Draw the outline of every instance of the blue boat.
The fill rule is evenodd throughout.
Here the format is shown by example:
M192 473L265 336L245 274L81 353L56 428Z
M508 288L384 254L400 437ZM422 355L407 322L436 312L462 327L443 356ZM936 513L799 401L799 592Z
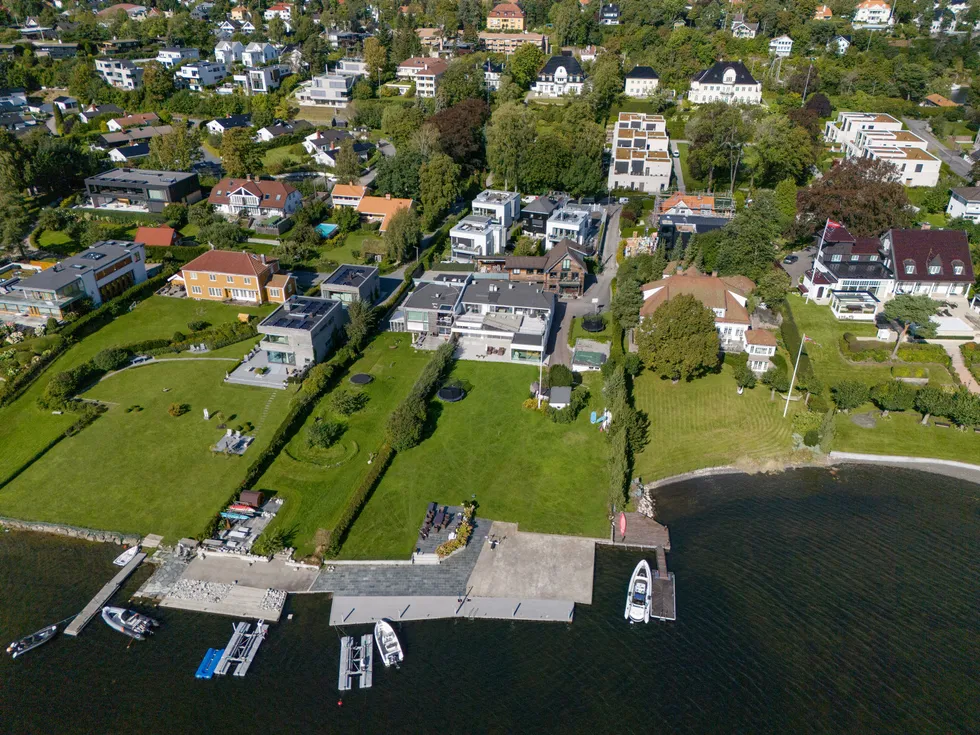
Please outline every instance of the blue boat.
M239 513L224 511L220 512L220 516L227 519L238 520L248 520L254 516Z
M195 675L199 679L210 679L213 677L215 670L225 649L216 649L212 648L208 650L199 666Z

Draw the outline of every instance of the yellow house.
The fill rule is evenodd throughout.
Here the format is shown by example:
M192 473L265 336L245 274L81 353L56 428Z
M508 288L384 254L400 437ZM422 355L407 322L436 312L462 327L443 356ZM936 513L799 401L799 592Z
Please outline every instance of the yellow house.
M293 275L279 272L279 263L277 259L245 252L210 250L184 266L180 277L190 298L199 300L232 301L260 304L269 302L282 303L296 293L296 284Z
M501 3L493 8L488 15L486 26L488 30L495 30L502 31L506 30L519 31L525 31L525 15L522 9L517 5L513 3Z

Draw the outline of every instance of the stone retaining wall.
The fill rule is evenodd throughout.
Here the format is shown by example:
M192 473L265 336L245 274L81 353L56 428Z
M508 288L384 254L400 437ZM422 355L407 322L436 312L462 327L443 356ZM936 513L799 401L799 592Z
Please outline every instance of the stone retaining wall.
M60 535L100 543L112 543L129 546L139 543L143 537L138 535L107 531L34 521L24 521L0 517L0 526L15 530L20 530Z

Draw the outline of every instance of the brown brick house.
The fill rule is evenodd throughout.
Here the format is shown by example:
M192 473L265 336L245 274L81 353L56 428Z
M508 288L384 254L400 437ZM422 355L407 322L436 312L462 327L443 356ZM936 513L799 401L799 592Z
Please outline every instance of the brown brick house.
M509 281L531 283L540 286L542 290L564 296L580 297L584 292L588 269L581 255L570 247L575 244L567 239L561 241L544 256L520 256L490 257L478 259L480 272L497 272L506 273Z

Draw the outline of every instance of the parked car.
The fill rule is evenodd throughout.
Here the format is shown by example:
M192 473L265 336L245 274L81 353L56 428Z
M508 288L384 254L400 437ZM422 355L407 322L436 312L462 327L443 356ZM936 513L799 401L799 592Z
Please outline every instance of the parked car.
M796 263L800 258L796 255L791 254L784 257L782 262L785 264L791 264Z
M130 365L137 365L145 363L153 359L152 356L146 355L134 356L130 361Z
M672 156L675 158L679 158L680 154L679 149L675 148L672 152Z

